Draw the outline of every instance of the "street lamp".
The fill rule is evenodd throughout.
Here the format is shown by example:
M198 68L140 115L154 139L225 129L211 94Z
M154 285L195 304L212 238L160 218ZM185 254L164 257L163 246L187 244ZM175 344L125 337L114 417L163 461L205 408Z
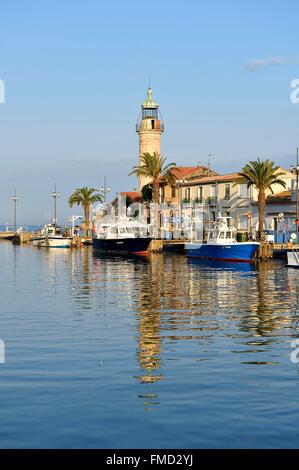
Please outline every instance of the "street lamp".
M72 236L76 235L75 234L74 231L75 233L75 221L83 219L83 217L81 216L71 215L69 219L72 223Z
M296 166L292 165L290 167L290 172L296 175L296 218L295 222L296 226L296 231L298 235L299 227L299 204L298 191L299 171L298 152L298 148L297 146L296 153Z
M53 223L56 227L57 223L57 210L56 206L57 204L56 202L58 197L60 197L60 192L59 194L56 190L56 183L54 189L54 190L51 194L52 198L53 196L54 204L54 212Z
M16 224L17 214L17 202L18 202L20 198L18 197L16 193L16 189L15 188L15 192L13 197L12 198L14 205L14 232L16 232L17 222Z
M107 195L110 191L112 189L108 186L107 188L106 181L106 176L104 176L104 184L101 188L101 192L103 193L104 197L104 203L106 203Z
M188 183L188 181L183 179L180 179L176 181L176 185L178 186L179 194L179 217L181 225L181 230L182 228L182 186L187 183Z

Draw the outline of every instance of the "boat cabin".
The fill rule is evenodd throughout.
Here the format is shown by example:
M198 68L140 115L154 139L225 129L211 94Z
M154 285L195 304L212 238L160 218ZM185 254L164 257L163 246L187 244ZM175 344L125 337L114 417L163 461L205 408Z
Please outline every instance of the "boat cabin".
M147 225L142 224L138 222L120 222L115 224L104 223L100 224L96 230L96 238L107 239L113 239L136 238L148 238L148 229Z
M236 238L237 230L233 227L228 225L228 220L231 217L226 217L218 216L216 221L213 227L208 230L207 244L229 244L236 243Z
M53 224L47 224L43 227L42 231L42 234L45 236L54 236L61 235L61 228Z

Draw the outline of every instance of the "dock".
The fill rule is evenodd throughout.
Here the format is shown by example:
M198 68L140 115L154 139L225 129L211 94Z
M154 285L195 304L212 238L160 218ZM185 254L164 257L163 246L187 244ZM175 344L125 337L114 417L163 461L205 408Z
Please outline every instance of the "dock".
M286 259L287 255L287 251L291 248L289 244L266 243L262 243L260 247L256 252L255 259L266 261L273 258L276 259ZM184 254L184 244L189 240L177 240L153 239L149 246L149 252L156 253L167 252ZM33 238L40 236L40 232L22 232L18 233L7 231L3 232L0 232L0 240L9 240L16 245L31 243ZM72 241L71 248L78 249L85 245L92 245L92 237L74 236ZM296 248L299 248L299 245L292 245Z
M12 240L12 239L15 234L15 232L13 231L1 231L0 234L0 241L1 239L4 240Z

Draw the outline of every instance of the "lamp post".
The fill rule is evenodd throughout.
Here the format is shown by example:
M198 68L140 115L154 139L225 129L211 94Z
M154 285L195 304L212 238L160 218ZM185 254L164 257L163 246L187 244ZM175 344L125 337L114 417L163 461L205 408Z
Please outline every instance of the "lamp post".
M107 199L107 195L110 191L112 189L108 186L107 188L106 180L106 176L104 176L104 184L101 188L101 192L103 193L104 197L104 202L105 204Z
M180 179L176 181L176 185L178 186L179 196L179 217L181 225L181 231L182 229L182 186L188 182L187 180Z
M59 194L56 190L56 185L55 183L54 190L51 195L53 197L54 201L54 212L53 223L56 228L57 222L57 198L60 197L60 192Z
M83 219L83 217L81 216L72 215L69 219L72 223L72 236L76 235L75 234L74 231L75 233L75 221Z
M17 202L18 202L20 198L18 197L16 193L16 189L15 188L15 192L12 198L14 206L14 232L16 232L17 224Z
M208 176L210 176L211 166L211 160L215 155L210 153L209 155L208 153Z
M299 204L298 191L299 171L298 151L298 146L296 149L296 166L292 165L290 166L290 170L295 176L296 174L296 218L295 222L296 226L296 232L298 237L299 225Z

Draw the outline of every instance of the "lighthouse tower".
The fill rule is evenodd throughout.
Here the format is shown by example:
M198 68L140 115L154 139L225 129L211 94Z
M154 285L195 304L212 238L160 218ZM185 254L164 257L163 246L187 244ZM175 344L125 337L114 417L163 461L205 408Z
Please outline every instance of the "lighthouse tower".
M162 132L164 132L164 125L159 110L159 105L153 101L152 93L152 89L148 87L146 99L143 103L139 119L136 126L136 130L139 135L139 165L141 165L141 156L147 152L152 154L157 151L160 155L160 141ZM139 180L139 191L141 191L142 187L150 182L149 178L140 175Z

